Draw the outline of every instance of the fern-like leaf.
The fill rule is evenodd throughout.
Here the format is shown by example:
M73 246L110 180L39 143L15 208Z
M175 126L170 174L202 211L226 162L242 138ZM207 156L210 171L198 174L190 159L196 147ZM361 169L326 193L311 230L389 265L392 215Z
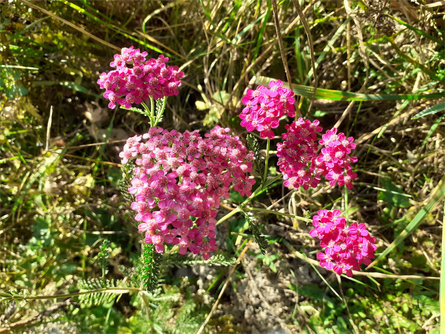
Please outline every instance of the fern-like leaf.
M200 257L194 257L186 256L175 254L171 254L169 255L165 255L163 259L163 264L167 266L177 266L175 267L191 266L200 264L220 266L228 266L236 264L236 259L232 258L228 258L228 257L222 254L216 254L210 257L207 261Z
M254 152L254 163L255 169L258 173L259 175L263 175L264 173L264 165L261 161L260 156L260 145L257 138L254 136L248 133L247 138L247 143L248 149Z
M268 247L268 243L266 239L261 235L260 230L259 224L251 213L244 213L245 219L248 223L253 235L255 240L259 247L261 252L264 256Z
M81 280L78 284L79 292L86 292L91 291L91 293L83 294L79 295L79 300L81 304L87 307L102 305L108 305L112 303L119 295L121 295L123 290L106 290L109 288L113 288L120 287L124 288L128 286L126 286L125 281L120 280L118 281L102 279L95 279Z

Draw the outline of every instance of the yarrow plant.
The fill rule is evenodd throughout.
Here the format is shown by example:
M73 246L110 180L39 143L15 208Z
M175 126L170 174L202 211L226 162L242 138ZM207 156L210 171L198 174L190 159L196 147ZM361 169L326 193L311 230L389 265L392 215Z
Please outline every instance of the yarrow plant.
M324 252L318 252L317 257L321 266L329 270L333 270L340 275L344 273L351 278L353 270L360 270L360 264L369 265L376 249L375 242L375 238L371 237L364 223L359 224L355 222L347 226L345 217L341 216L339 210L330 211L325 209L318 211L318 215L313 216L312 223L315 228L309 232L312 237L320 239L320 245L324 250Z
M249 152L239 139L230 135L229 130L217 126L202 138L197 131L180 133L175 130L169 131L152 126L146 135L129 138L120 155L123 164L134 163L136 167L129 191L136 198L130 207L137 212L136 220L140 222L138 230L145 233L145 243L154 244L157 252L164 252L164 244L179 245L179 254L185 254L188 250L195 254L201 254L204 259L208 259L211 253L217 249L215 237L216 217L221 199L229 197L229 190L231 186L242 195L250 196L252 186L256 181L248 177L252 169L253 152Z
M286 115L290 117L295 117L294 94L290 89L283 87L283 82L278 80L269 82L269 88L260 85L254 90L248 89L246 94L242 99L242 103L246 105L240 115L242 120L241 124L249 132L255 130L259 131L262 138L274 139L274 132L271 130L279 127L280 118Z
M120 154L121 161L132 181L128 191L134 197L130 208L135 211L135 219L139 222L138 230L145 234L144 242L154 246L154 250L159 253L165 252L167 244L177 247L180 254L193 253L208 259L216 249L216 218L221 201L228 197L231 189L249 197L237 208L222 218L220 222L243 210L244 205L268 186L267 177L270 142L275 136L274 132L283 117L295 117L295 94L280 81L271 81L267 87L259 86L254 90L248 89L242 101L246 106L240 114L241 124L249 131L258 130L261 137L267 139L265 171L261 184L252 195L255 179L251 176L254 153L246 148L238 137L230 135L230 129L217 126L203 136L196 130L192 132L168 131L157 126L165 109L166 97L178 94L178 88L184 75L176 66L165 66L169 59L161 55L156 59L147 59L147 53L131 47L122 50L109 65L115 70L101 74L98 83L101 89L106 89L104 96L110 101L108 106L112 109L119 105L124 108L144 114L150 118L150 128L147 133L129 138ZM290 189L316 187L323 176L333 186L337 185L351 188L353 179L357 176L352 170L351 163L357 162L357 158L350 155L355 146L353 138L337 132L335 128L318 137L323 130L318 120L311 121L299 118L285 126L286 131L282 136L283 141L277 145L278 166L283 175L284 185ZM314 230L309 233L313 237L318 237L324 250L317 255L322 266L339 274L352 275L352 269L358 270L361 263L369 264L375 250L375 239L370 236L364 224L352 223L349 228L338 210L331 211L321 210L313 219ZM131 107L140 104L145 110ZM150 108L146 103L150 100Z

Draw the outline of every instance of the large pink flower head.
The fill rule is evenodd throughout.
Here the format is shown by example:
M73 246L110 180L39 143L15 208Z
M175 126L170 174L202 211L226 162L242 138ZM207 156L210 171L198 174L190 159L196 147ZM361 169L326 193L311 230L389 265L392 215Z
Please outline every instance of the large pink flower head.
M294 102L295 104L294 94L290 89L283 87L283 82L278 80L269 82L269 88L260 85L254 90L248 89L246 94L242 99L243 104L247 106L241 112L240 117L242 120L241 125L246 128L249 132L255 130L259 131L262 138L268 138L273 139L274 135L273 129L279 126L280 118L286 115L290 117L295 117L295 111Z
M359 224L355 222L348 226L344 217L340 216L340 210L334 210L332 211L323 209L318 211L318 215L313 216L312 224L316 228L309 232L312 237L320 239L320 245L324 250L324 252L318 252L317 257L321 266L329 270L333 270L340 275L344 272L348 277L352 276L352 270L360 270L360 264L370 265L376 249L375 242L375 238L371 237L364 223Z
M352 182L358 175L352 171L351 163L355 163L359 159L349 155L355 147L354 140L352 137L347 138L343 133L338 133L336 128L327 131L317 143L317 136L322 130L317 120L312 122L299 118L290 125L286 125L287 132L282 134L283 142L277 144L278 167L283 174L285 186L292 189L301 186L305 189L311 187L315 188L320 182L322 177L329 181L330 186L340 185L341 186L345 185L349 189L353 187Z
M179 254L185 254L188 250L195 254L200 254L207 260L211 253L217 249L215 238L216 217L221 199L228 197L230 187L244 195L250 195L255 180L248 176L252 169L253 152L248 152L238 137L230 136L229 130L217 126L202 138L197 131L180 133L175 130L169 131L153 127L145 135L129 138L120 155L123 164L131 162L135 165L134 174L129 191L136 198L130 207L137 212L135 219L140 222L138 230L145 233L145 243L155 245L156 252L163 252L166 244L179 245Z
M138 49L134 49L132 45L130 48L123 48L120 54L114 55L114 59L109 65L116 69L106 73L102 73L97 82L101 89L105 89L104 97L110 100L109 108L114 109L117 105L121 105L126 108L130 108L132 104L139 104L150 97L156 100L163 97L177 95L178 93L178 88L181 84L180 79L184 78L184 73L180 71L177 66L165 66L169 59L161 55L156 59L150 59L146 60L147 52L142 52Z

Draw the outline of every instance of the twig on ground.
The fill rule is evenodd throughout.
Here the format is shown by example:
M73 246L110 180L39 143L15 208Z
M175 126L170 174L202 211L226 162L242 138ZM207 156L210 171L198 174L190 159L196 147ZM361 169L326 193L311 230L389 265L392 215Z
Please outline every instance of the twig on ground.
M207 316L204 322L201 326L196 333L197 334L201 334L203 331L208 322L210 321L211 317L216 310L219 303L222 297L235 270L240 263L252 242L252 240L249 240L249 241L245 246L243 250L239 256L237 260L237 262L231 269L218 297L211 310Z

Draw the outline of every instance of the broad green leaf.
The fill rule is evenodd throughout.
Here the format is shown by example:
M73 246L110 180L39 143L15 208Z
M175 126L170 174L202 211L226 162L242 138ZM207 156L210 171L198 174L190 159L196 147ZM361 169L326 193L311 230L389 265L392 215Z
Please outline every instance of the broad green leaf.
M388 206L397 207L405 207L403 208L409 207L410 204L409 199L410 195L405 194L402 188L393 183L393 181L389 178L382 178L382 185L384 189L378 194L378 199L384 201L390 205Z

